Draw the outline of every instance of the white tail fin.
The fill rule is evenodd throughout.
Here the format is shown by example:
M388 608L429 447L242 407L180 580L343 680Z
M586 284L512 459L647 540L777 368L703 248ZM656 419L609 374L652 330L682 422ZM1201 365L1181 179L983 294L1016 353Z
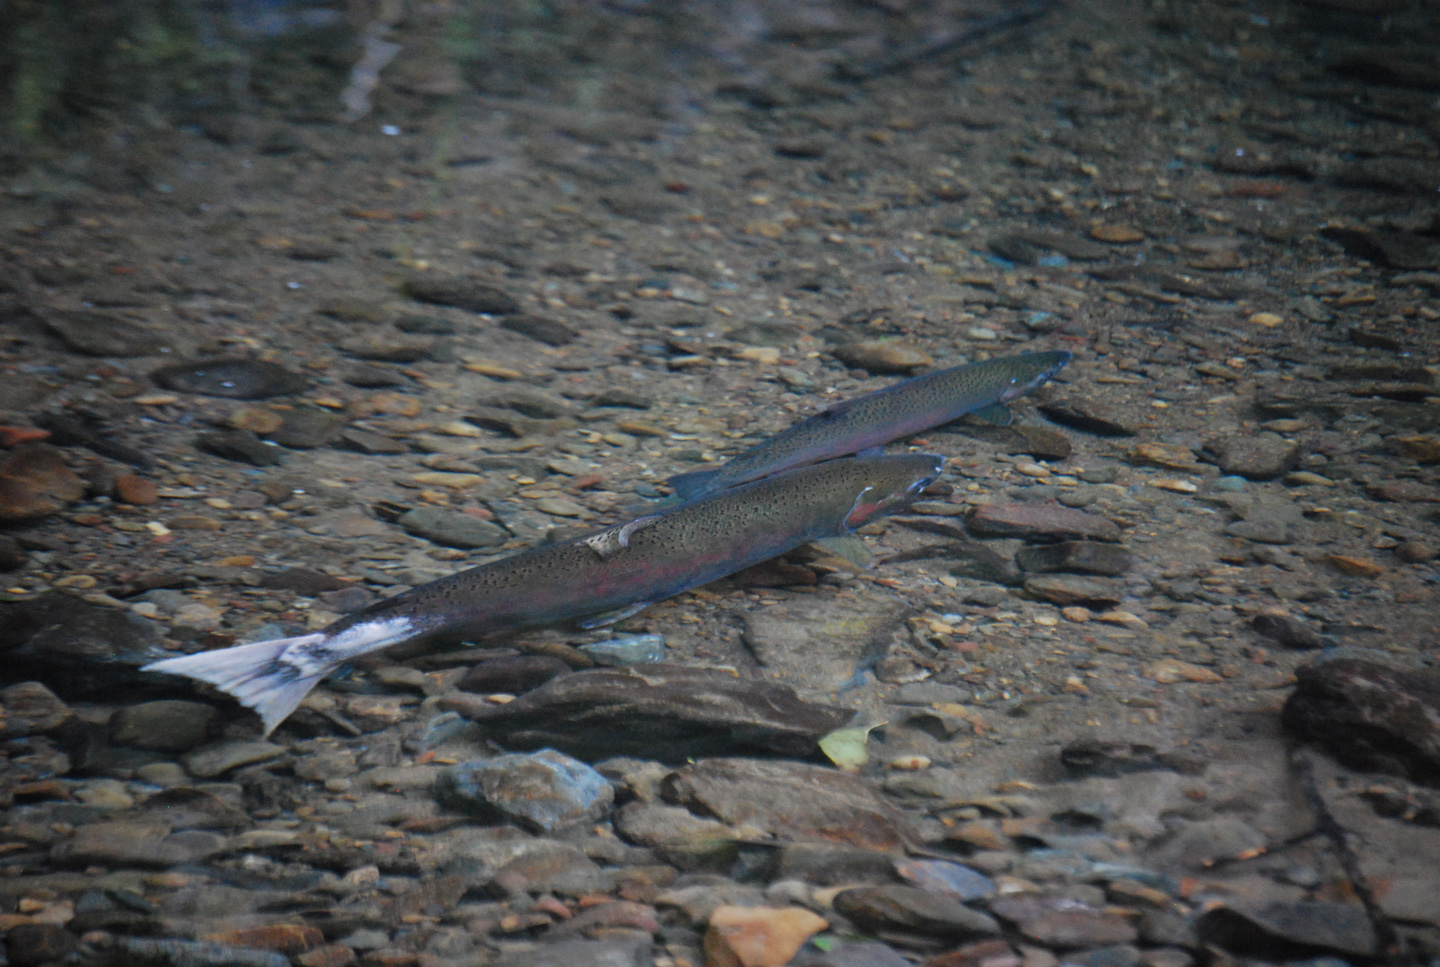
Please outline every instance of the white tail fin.
M276 639L162 660L144 666L142 670L177 674L207 682L232 695L244 705L256 711L264 721L266 737L292 712L315 685L339 663L316 663L313 659L297 661L297 656L289 651L319 644L327 637L322 632L298 637Z
M213 684L258 713L264 722L266 737L288 716L319 681L346 661L416 636L414 621L403 616L361 622L332 635L322 632L296 637L270 640L158 661L147 665L140 670L178 674Z

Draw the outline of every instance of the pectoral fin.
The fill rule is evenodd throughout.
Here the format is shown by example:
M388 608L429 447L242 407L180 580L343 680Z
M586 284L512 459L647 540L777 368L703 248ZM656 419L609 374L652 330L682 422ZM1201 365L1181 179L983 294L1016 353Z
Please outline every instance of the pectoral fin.
M611 610L601 612L579 621L579 626L583 629L588 630L609 625L625 619L638 613L651 605L653 601L642 601Z
M968 415L979 421L999 427L1009 426L1013 419L1013 415L1009 408L1002 404L996 404L973 411Z
M843 559L858 568L868 568L872 565L874 556L861 537L854 535L844 535L819 539L813 543L827 552Z
M603 531L583 540L584 544L589 547L603 560L607 560L628 547L630 538L634 532L650 524L660 516L653 514L640 517L618 526Z

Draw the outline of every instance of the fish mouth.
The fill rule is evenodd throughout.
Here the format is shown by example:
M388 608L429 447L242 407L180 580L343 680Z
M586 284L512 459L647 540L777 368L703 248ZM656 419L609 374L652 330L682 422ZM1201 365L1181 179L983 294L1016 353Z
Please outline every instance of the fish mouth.
M1007 403L1034 390L1054 377L1074 358L1070 351L1056 351L1058 357L1056 362L1023 382L1017 378L1012 380L1010 385L1000 394L999 403Z
M927 487L938 480L943 473L944 457L933 455L933 464L931 473L918 478L906 488L905 493L908 497L919 493Z

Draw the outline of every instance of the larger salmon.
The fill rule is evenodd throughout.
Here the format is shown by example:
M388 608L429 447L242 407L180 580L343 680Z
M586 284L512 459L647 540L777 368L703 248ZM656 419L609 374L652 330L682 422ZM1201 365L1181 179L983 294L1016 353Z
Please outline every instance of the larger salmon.
M949 368L906 380L870 394L840 402L744 451L717 468L681 474L666 480L681 498L696 499L794 467L855 454L974 413L1003 426L1011 417L1004 405L1038 387L1058 373L1072 358L1068 351L1049 351L1001 358Z
M817 539L842 535L881 515L900 509L941 473L943 458L927 454L842 459L799 469L571 540L539 547L426 583L338 620L319 632L161 660L144 667L209 682L258 712L269 735L321 679L350 659L403 642L419 639L461 640L500 630L560 621L605 612L633 613L648 604L717 579Z

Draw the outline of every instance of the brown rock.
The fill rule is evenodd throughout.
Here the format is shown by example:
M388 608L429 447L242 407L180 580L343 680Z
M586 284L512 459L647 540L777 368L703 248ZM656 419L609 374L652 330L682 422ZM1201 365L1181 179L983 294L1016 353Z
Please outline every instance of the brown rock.
M924 352L894 340L874 340L843 344L832 350L835 357L848 365L876 374L907 374L915 370L933 364L933 359Z
M995 504L981 506L970 518L967 525L972 533L981 536L1000 536L1053 541L1083 540L1118 541L1120 537L1120 528L1108 519L1053 503Z
M1145 677L1162 684L1171 684L1184 681L1190 682L1213 683L1223 681L1222 677L1215 672L1198 665L1176 659L1162 659L1145 664L1141 672Z
M1187 447L1154 442L1143 442L1138 444L1131 450L1128 458L1131 463L1185 471L1193 471L1198 469L1194 451Z
M1093 225L1090 231L1091 238L1111 244L1134 244L1144 241L1145 237L1144 233L1135 227L1123 224L1105 223L1101 222Z
M1422 464L1440 463L1440 437L1428 436L1393 437L1390 441L1401 456Z
M1373 661L1349 658L1311 664L1297 669L1298 686L1286 702L1282 714L1283 725L1299 738L1316 743L1351 768L1406 776L1415 781L1440 785L1440 674L1432 669L1401 671Z
M775 908L769 907L741 907L728 905L719 907L712 913L704 940L707 967L783 967L788 964L808 938L828 927L827 921L811 911L798 907Z
M60 962L78 946L78 939L61 926L49 923L30 922L16 924L5 933L5 941L8 963L14 967L33 967Z
M235 946L272 950L291 955L302 953L315 949L324 942L324 936L318 927L307 925L284 923L270 924L224 930L200 936L200 940Z
M68 466L60 449L45 443L29 443L16 448L0 462L0 522L20 522L40 519L58 512L85 495L85 482Z
M1326 560L1337 570L1346 575L1354 577L1366 577L1373 578L1384 574L1386 570L1383 566L1369 559L1350 555L1336 554L1326 555Z
M138 506L152 505L158 501L158 485L152 480L133 474L123 474L114 480L114 497L122 503Z

